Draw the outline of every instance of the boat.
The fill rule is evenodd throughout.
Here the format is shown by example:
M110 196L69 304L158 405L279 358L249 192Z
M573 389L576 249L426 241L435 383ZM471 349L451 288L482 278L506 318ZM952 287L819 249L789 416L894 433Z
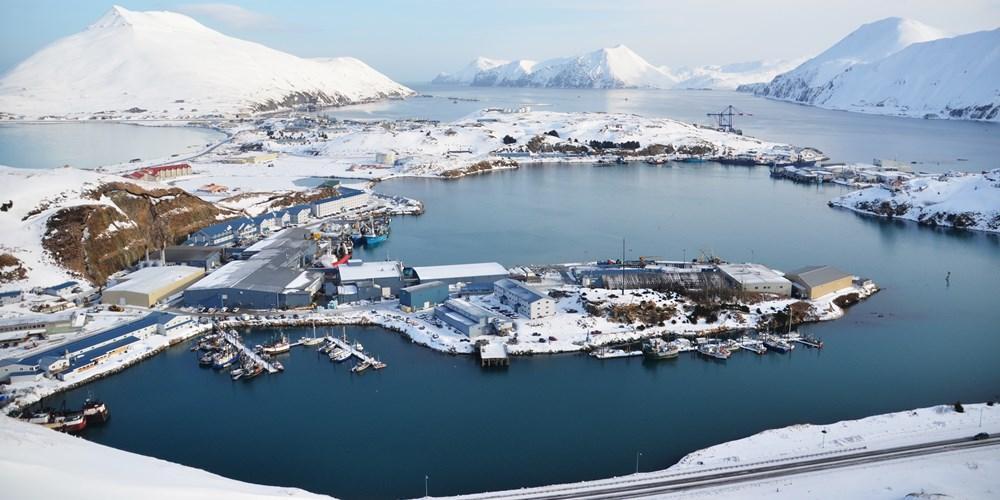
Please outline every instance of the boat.
M652 359L657 360L678 358L679 350L677 346L662 339L658 338L652 338L643 343L642 348L642 352L647 359Z
M242 367L231 370L230 373L232 380L238 380L245 374L244 369Z
M263 346L262 347L261 351L265 354L271 355L287 353L290 349L290 344L286 336L282 333L277 341Z
M329 359L335 362L341 362L345 361L351 357L352 353L346 349L336 348L329 353Z
M363 346L360 342L356 341L353 346L354 349L360 352L362 352L364 351L364 347Z
M306 346L313 346L318 345L325 342L325 337L316 337L316 327L314 321L312 325L313 331L312 337L307 337L305 336L301 338L299 343Z
M84 402L82 411L89 425L92 424L101 424L106 422L110 417L110 413L108 407L104 402L88 397Z
M83 431L87 426L87 419L83 411L66 414L61 416L62 427L58 429L63 432L70 433L75 433Z
M215 354L211 352L207 352L199 356L199 366L204 367L209 367L213 365Z
M249 380L259 375L264 372L264 367L261 365L256 363L244 371L241 378L244 380Z
M272 364L273 367L280 372L284 371L284 366L278 361L273 361Z
M52 415L48 412L43 411L32 413L27 419L27 423L38 424L45 424L51 421Z
M726 360L731 356L731 352L725 347L719 344L713 343L706 343L698 346L698 352L703 355L710 358L722 360Z
M366 361L362 361L351 368L352 373L360 373L364 371L370 367L370 363Z
M627 351L623 349L602 347L602 348L590 352L590 356L600 359L610 359L630 357L639 356L643 355L643 351Z
M794 349L794 345L785 340L773 335L767 335L764 340L764 345L767 349L776 351L782 353L787 353Z
M238 353L235 350L229 349L216 354L214 357L212 366L216 369L221 369L226 367L237 361L239 357Z
M376 370L378 370L382 369L386 367L386 364L376 359L370 363L372 368Z
M755 353L756 354L761 355L766 354L767 348L763 342L755 340L749 340L741 343L741 348Z

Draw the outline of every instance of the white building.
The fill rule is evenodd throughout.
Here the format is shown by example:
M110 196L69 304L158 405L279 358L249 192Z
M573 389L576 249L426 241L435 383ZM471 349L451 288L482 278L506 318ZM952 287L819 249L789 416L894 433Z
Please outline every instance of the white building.
M314 217L321 218L364 206L368 203L370 196L368 192L355 189L338 187L339 195L313 202L312 213Z
M506 278L497 281L494 285L494 294L501 303L510 307L518 313L531 319L535 319L555 315L555 300L515 280Z
M760 264L745 263L741 264L722 264L717 267L725 275L727 280L735 287L743 292L764 293L787 297L791 295L792 283L774 270Z
M375 155L375 162L380 165L391 166L395 164L396 158L396 153L393 151L389 151L385 152L377 152Z

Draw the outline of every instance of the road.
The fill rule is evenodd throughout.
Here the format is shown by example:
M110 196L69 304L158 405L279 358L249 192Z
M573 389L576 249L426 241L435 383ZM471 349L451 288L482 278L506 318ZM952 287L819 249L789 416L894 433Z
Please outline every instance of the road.
M1000 445L1000 436L977 441L967 438L940 441L876 450L859 449L850 453L844 453L777 464L764 462L699 471L654 473L588 482L462 496L456 498L475 499L529 499L536 500L633 498L665 494L703 488L711 488L747 482L756 482L780 477L901 459L962 450ZM726 472L713 472L725 468Z

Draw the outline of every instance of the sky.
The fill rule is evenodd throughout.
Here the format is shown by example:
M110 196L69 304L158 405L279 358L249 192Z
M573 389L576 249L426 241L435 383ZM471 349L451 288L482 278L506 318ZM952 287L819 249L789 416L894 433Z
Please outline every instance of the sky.
M1000 27L1000 0L614 0L537 0L479 1L425 0L421 1L255 0L220 2L199 2L191 0L119 0L118 4L132 10L169 10L182 12L219 31L304 57L355 56L403 84L426 82L442 71L457 71L478 55L503 59L544 59L578 54L623 43L655 65L678 67L772 59L795 59L816 55L862 24L890 16L909 17L955 34ZM114 3L90 0L0 0L0 72L6 71L54 40L82 30L108 10Z

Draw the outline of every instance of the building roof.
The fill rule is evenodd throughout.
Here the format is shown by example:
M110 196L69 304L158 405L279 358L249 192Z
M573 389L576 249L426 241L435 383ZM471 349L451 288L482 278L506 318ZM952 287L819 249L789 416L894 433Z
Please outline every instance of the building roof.
M511 294L529 303L533 303L539 300L546 299L551 299L550 297L530 288L519 282L508 278L499 280L495 284L495 286L499 287Z
M77 281L67 281L62 283L46 287L42 290L49 291L57 291L76 286L79 284Z
M483 359L507 359L507 350L505 344L496 342L489 342L480 346L480 357Z
M95 349L88 351L80 356L72 357L70 361L70 369L74 369L92 362L96 358L121 347L132 344L140 340L139 338L130 335Z
M379 261L377 262L364 262L353 264L349 261L347 265L342 265L337 268L340 276L341 282L354 282L373 279L397 278L401 277L401 263L398 261Z
M337 187L338 194L337 195L315 201L314 204L320 204L337 200L362 194L364 191L356 189L344 187Z
M196 246L187 245L183 246L173 246L165 248L164 252L166 260L171 261L205 260L217 254L221 254L222 247L204 246Z
M736 264L721 264L718 266L721 271L729 276L743 285L768 284L791 284L788 280L775 271L763 265L750 263L740 263Z
M151 312L145 316L123 325L116 326L89 336L66 343L49 347L43 350L20 359L20 362L34 366L44 357L61 355L67 351L71 353L120 337L155 324L164 324L177 316L169 313L159 312Z
M506 268L500 264L495 262L486 262L484 263L477 263L450 265L430 266L413 267L414 272L421 281L427 281L479 277L502 276L507 276L508 272Z
M852 276L831 266L822 265L816 266L808 266L791 272L786 275L789 277L795 277L809 287L814 287L818 286Z
M120 292L149 293L162 288L170 286L178 282L187 280L193 277L205 273L203 268L183 265L175 265L173 266L160 266L143 268L127 275L124 281L106 289L105 292Z
M309 282L307 286L312 286L315 280L303 280L299 261L304 254L306 247L312 243L304 238L307 231L303 229L288 229L271 238L264 240L268 242L267 246L248 259L229 262L188 288L189 291L220 289L239 289L277 293L292 289L298 289L297 284Z
M432 281L428 282L403 288L400 290L410 293L417 292L425 290L441 288L447 289L447 284L441 281Z

